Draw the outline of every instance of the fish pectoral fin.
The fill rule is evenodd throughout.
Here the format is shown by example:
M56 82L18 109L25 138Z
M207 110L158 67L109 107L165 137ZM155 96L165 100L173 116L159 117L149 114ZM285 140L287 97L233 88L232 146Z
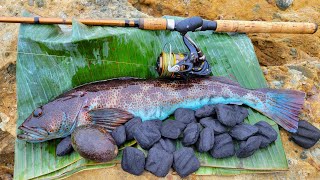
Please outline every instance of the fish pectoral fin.
M104 109L98 109L89 111L88 113L93 123L104 127L108 129L108 130L112 130L121 125L125 123L134 117L133 114L130 113L124 110L119 109L115 108L106 108Z

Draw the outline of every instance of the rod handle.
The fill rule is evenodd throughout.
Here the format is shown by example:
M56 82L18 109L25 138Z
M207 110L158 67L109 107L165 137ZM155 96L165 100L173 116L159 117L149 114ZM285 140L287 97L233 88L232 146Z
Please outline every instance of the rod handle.
M139 29L150 30L166 30L167 28L167 20L164 18L143 18L139 19Z
M233 32L254 33L278 33L299 34L312 34L316 32L318 28L317 24L313 23L290 22L273 22L251 21L243 21L223 20L216 20L217 25L216 32Z

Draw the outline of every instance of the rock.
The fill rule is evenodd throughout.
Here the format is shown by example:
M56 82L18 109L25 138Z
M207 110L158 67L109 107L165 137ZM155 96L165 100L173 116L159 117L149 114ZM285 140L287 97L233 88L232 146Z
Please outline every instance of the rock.
M176 120L181 122L185 124L190 124L188 123L196 122L195 113L192 109L179 108L174 112L175 120Z
M83 157L90 160L98 162L106 162L112 160L116 157L118 153L118 149L114 140L111 135L107 132L107 130L97 125L82 125L84 126L80 126L75 129L71 136L72 143L72 147Z
M164 137L172 139L177 139L180 135L186 126L187 125L179 121L175 120L167 120L162 124L161 131L161 135Z
M200 134L200 136L196 145L197 145L197 150L200 152L206 152L213 148L214 142L214 133L213 129L212 129L208 127L207 127L203 129L202 130Z
M200 119L200 124L204 127L208 127L213 129L215 134L221 134L227 132L227 128L223 125L216 119L214 119L211 117L208 117Z
M259 129L255 126L248 124L241 124L236 126L228 133L235 139L240 140L242 140L240 141L248 139L251 136L257 133Z
M285 10L291 6L293 2L293 0L276 0L276 5L280 8L278 9Z
M56 155L59 156L64 156L70 154L74 150L72 146L71 140L71 136L68 136L64 138L57 146L56 151Z
M264 136L260 138L261 140L260 148L263 148L268 146L268 145L276 140L278 135L276 131L274 130L270 124L264 121L259 121L261 122L257 122L254 126L258 127L258 134L256 135Z
M121 161L121 166L123 170L131 174L137 175L141 175L143 173L145 165L145 157L144 153L140 150L132 147L126 147L123 151L123 153Z
M188 146L192 145L196 143L199 137L201 129L201 125L198 123L191 123L189 124L188 124L183 133L183 137L182 142L184 146Z
M242 141L240 144L240 148L236 151L236 156L239 158L245 158L250 156L254 154L254 152L258 150L261 143L261 140L259 136L250 136L246 141Z
M0 128L2 131L6 131L6 125L9 121L9 117L5 114L1 112L0 113Z
M28 5L30 6L34 6L34 0L28 0Z
M41 8L45 6L45 0L35 0L35 2L37 6L37 7Z
M196 171L200 168L200 163L196 156L192 148L184 147L174 152L173 156L174 158L173 167L175 171L179 174L179 176L183 178L186 177L192 173Z
M228 133L225 133L215 136L215 140L213 148L210 150L210 154L215 158L223 158L230 157L234 155L235 151L234 145L231 137Z
M298 129L297 133L293 134L292 133L292 138L295 143L302 147L306 149L310 148L316 144L319 141L320 137L320 130L318 129L308 122L304 120L300 120L298 124Z
M154 147L149 150L148 155L146 160L145 169L152 173L153 174L159 177L165 177L168 173L172 165L173 161L173 154L170 153L164 150L162 150Z
M196 110L195 113L195 117L198 118L203 118L215 115L216 114L215 111L215 106L213 105L206 105L201 108Z
M123 124L122 126L118 126L117 128L113 130L111 134L117 145L118 146L122 145L126 140L126 134L125 127Z
M164 138L160 139L156 144L154 144L153 148L156 148L167 151L167 152L172 153L176 150L176 145L174 141L170 139L166 138Z
M137 117L134 118L125 123L125 126L124 124L126 131L126 140L133 140L134 138L133 134L135 130L136 127L142 123L142 122L141 118Z
M153 145L161 139L161 134L157 123L155 122L157 121L145 121L139 125L135 128L134 135L134 137L139 145L144 149L146 150L150 149Z

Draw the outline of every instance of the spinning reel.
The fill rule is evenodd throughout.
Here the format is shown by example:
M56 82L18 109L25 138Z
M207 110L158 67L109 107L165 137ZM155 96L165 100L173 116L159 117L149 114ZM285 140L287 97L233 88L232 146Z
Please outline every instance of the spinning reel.
M194 17L178 22L175 26L175 30L179 32L182 36L184 44L188 48L189 52L181 53L173 53L171 50L171 45L169 52L163 51L160 55L157 60L157 71L160 77L175 78L186 78L194 76L205 76L210 75L211 71L210 65L207 61L205 56L200 49L196 44L187 34L187 32L197 30L197 28L200 28L205 25L203 20L199 17Z

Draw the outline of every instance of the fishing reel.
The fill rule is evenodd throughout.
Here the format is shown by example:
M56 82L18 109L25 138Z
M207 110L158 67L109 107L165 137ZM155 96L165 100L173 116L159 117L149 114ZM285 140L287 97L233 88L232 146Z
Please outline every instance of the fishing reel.
M189 77L198 76L207 76L211 74L211 69L209 64L206 59L206 57L200 49L196 44L187 34L188 31L194 31L202 26L203 22L202 18L198 19L196 18L191 18L177 22L175 30L178 31L182 35L183 41L186 47L188 48L189 52L181 53L173 53L171 49L171 45L169 45L169 52L163 51L160 55L157 60L157 65L156 69L160 77L173 78L183 78L185 79Z

